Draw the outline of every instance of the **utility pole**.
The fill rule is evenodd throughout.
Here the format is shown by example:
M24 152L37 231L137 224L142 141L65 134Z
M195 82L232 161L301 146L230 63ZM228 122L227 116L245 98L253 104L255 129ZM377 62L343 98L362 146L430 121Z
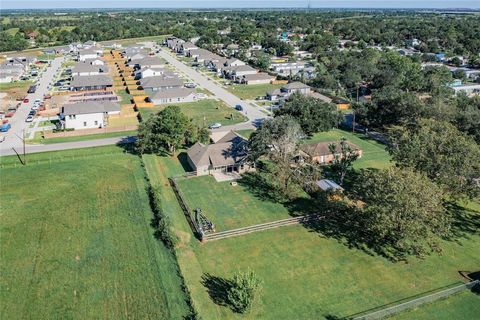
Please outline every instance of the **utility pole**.
M23 129L23 140L22 138L23 142L23 164L25 165L27 164L26 157L26 144L25 139L26 141L25 134L25 129Z

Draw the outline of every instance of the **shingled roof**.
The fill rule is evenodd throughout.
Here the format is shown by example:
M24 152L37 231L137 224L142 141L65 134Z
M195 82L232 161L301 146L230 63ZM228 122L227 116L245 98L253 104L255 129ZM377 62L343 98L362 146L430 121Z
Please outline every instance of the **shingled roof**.
M247 142L244 138L231 131L220 140L213 144L205 145L198 142L188 149L187 153L189 158L196 167L208 166L211 165L214 167L229 166L239 164L245 161L247 156L246 148Z
M300 149L309 156L312 157L331 155L331 153L329 149L329 144L334 144L336 148L336 150L340 151L341 146L340 145L340 141L326 141L328 142L324 142L305 144L301 145ZM352 151L356 151L361 150L359 147L347 141L345 142L351 147Z
M91 114L94 113L102 113L116 111L120 111L121 107L118 103L110 101L94 102L96 101L88 101L86 102L76 102L78 103L64 105L62 108L62 113L65 115Z

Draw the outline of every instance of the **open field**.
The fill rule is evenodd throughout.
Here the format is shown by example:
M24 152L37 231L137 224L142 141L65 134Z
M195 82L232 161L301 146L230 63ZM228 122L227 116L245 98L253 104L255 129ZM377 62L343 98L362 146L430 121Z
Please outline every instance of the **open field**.
M391 157L385 149L385 145L368 138L364 135L359 133L353 133L345 130L337 129L336 129L325 132L318 133L309 139L304 141L304 143L310 143L330 141L338 141L342 138L346 138L350 142L356 145L363 150L363 154L361 158L356 160L353 165L355 169L366 168L374 168L381 169L389 167L392 163L390 161Z
M401 313L391 318L393 320L427 320L432 319L432 315L434 315L434 320L468 319L477 319L480 312L480 296L470 291L467 291L451 296L445 299L436 301L432 303L424 305L412 310Z
M225 126L228 125L240 123L246 120L246 117L234 109L227 106L223 102L211 99L205 99L194 102L175 104L180 107L182 111L187 117L192 118L195 123L200 126L207 126L210 124L218 122ZM167 106L157 106L152 108L143 108L139 109L141 116L145 119L151 114L159 111L165 108ZM231 119L231 115L234 115L233 119ZM176 105L172 103L167 105Z
M226 89L232 93L245 100L252 100L260 96L265 96L267 91L271 90L278 89L283 85L279 84L262 84L250 85L234 84L236 85L227 86Z
M125 154L119 147L69 150L66 156L63 152L35 154L36 161L47 161L53 158L54 163L44 162L37 164L31 161L27 167L1 168L2 186L0 192L2 200L2 224L0 228L2 286L0 292L0 302L2 318L9 319L92 319L96 318L115 319L181 319L189 313L174 257L154 236L150 223L152 214L145 188L144 174L137 156ZM6 162L16 161L13 157L7 157ZM75 161L68 157L77 155Z
M480 242L480 236L464 229L455 241L442 241L443 254L430 256L422 260L413 258L407 263L394 263L377 255L346 246L340 234L338 241L335 237L340 231L331 226L293 226L256 233L244 236L199 244L193 237L172 191L168 186L167 177L177 175L184 171L177 158L149 156L145 160L149 177L162 188L162 207L172 218L173 227L182 240L176 249L179 263L197 310L203 319L297 319L300 314L302 319L330 319L347 316L454 283L461 280L458 270L477 270L480 260L477 248ZM240 315L232 312L224 303L225 288L223 279L232 277L235 271L253 269L264 281L261 299L247 315ZM463 213L463 223L473 223L480 216L480 205L473 205ZM466 308L474 302L464 301ZM224 200L211 198L211 202ZM229 197L228 193L217 197ZM254 216L258 210L252 210Z

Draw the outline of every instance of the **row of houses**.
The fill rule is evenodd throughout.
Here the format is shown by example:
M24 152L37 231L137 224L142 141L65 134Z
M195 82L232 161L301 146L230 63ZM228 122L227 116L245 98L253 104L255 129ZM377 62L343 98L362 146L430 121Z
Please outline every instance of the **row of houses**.
M196 100L197 96L195 90L184 87L184 81L174 72L166 68L164 60L156 56L152 56L149 51L140 47L130 47L123 50L123 54L126 60L128 66L134 68L134 76L140 89L143 89L148 96L150 101L157 105L169 103L177 103L192 102Z
M178 54L184 55L193 59L196 63L201 64L213 71L219 76L240 83L249 85L256 84L270 83L276 78L266 73L259 72L258 70L248 65L243 61L236 58L229 58L221 56L203 48L199 48L191 42L187 42L181 39L171 37L166 39L165 45Z

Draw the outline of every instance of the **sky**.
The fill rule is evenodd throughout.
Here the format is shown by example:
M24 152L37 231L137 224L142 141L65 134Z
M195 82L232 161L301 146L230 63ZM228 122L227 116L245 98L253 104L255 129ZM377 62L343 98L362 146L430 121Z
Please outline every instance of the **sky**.
M0 9L41 9L54 8L58 9L63 8L262 8L275 7L279 8L290 7L307 7L309 0L197 0L104 0L100 1L96 0L16 0L0 0ZM476 8L480 8L480 0L310 0L310 6L313 8Z

